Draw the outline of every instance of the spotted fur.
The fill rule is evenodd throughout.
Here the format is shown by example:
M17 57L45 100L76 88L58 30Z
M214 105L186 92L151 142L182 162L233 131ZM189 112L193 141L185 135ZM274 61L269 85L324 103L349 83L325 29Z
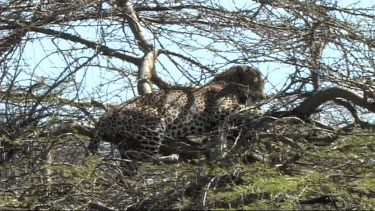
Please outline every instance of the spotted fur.
M121 104L104 114L99 120L94 131L94 135L90 142L88 147L91 152L97 152L100 141L106 141L116 145L127 169L133 172L136 172L136 162L142 162L157 158L159 154L160 147L166 139L171 140L178 141L192 135L198 135L217 128L222 121L229 115L239 111L248 106L265 99L264 88L264 83L259 71L253 68L246 66L235 66L218 75L210 82L200 88L185 90L164 90L136 97L126 102Z

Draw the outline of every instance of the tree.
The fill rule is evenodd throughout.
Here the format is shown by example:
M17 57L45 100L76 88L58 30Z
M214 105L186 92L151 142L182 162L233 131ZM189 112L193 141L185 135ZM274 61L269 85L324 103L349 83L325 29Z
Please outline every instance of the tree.
M0 2L0 162L2 166L0 187L4 200L0 202L0 206L7 208L32 208L43 207L68 208L97 207L101 205L95 201L106 201L98 194L122 193L128 184L116 186L121 179L106 175L107 171L116 172L118 167L110 163L116 159L111 157L101 160L85 158L85 146L98 117L113 105L157 89L182 89L188 86L200 86L218 72L238 64L251 65L261 70L265 77L269 99L262 105L265 115L255 120L242 117L245 130L255 130L259 140L267 140L276 137L287 146L301 147L297 140L313 139L297 129L306 128L309 134L316 133L310 127L317 126L319 132L329 132L329 137L347 136L359 129L362 135L373 136L375 107L374 78L374 6L369 3L305 0L245 1L240 2L187 0L179 1L137 1L115 0L74 1L44 0L12 0ZM233 179L242 180L243 172L234 171L228 173L200 178L195 173L198 182L195 187L191 182L188 191L199 206L190 208L205 208L225 206L209 202L202 188L219 187ZM179 196L184 185L179 183L177 188L163 190L157 185L154 191L164 193L146 197L149 186L142 186L144 192L125 192L134 199L146 199L139 203L134 202L136 208L170 206L172 202L160 200L165 196ZM125 195L115 194L106 205L125 209L132 199L118 204L114 203ZM300 154L293 154L281 163L292 163L299 159ZM366 143L369 148L366 152L360 151L365 159L373 146L371 137ZM361 194L371 196L371 189L353 188ZM263 161L262 153L250 153L252 158ZM322 195L316 197L327 203L335 199ZM247 194L245 198L249 201L264 198ZM268 143L268 149L281 150ZM244 140L254 133L241 135ZM203 197L194 198L195 191ZM275 173L271 167L270 176ZM321 139L327 141L327 135ZM274 131L267 130L274 126Z

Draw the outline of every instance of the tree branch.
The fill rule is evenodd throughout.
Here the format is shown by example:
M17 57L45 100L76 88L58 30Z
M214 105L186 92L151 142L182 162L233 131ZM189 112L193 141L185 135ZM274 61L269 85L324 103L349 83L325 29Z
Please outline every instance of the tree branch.
M129 25L129 26L135 37L141 50L146 53L153 50L154 46L151 43L146 37L141 25L140 26L139 20L133 8L133 5L127 0L118 0L117 3L119 7L124 8L125 8L125 12L124 15Z
M58 38L60 38L78 43L80 43L104 55L121 59L121 60L129 62L136 65L140 65L142 60L139 58L121 53L115 50L101 44L90 41L87 40L74 35L49 29L39 28L35 27L31 27L30 30L32 31L41 33L54 36Z
M138 74L138 78L137 89L139 94L141 95L152 92L151 81L153 79L151 79L154 74L155 62L157 55L158 57L158 52L156 49L155 51L151 51L145 54L143 61L139 69Z
M21 42L22 38L26 33L20 29L16 29L16 28L9 33L10 35L6 37L1 38L0 41L0 63L2 63L5 58L5 56L3 56L4 53L9 51L11 49L16 47Z
M307 118L312 114L313 114L318 107L324 103L328 101L333 100L336 98L342 98L347 100L353 103L358 106L365 108L372 112L375 112L375 103L368 102L360 96L355 93L354 92L337 87L331 87L333 88L329 88L322 90L320 90L315 93L309 98L304 101L296 108L291 112L296 115L302 117Z

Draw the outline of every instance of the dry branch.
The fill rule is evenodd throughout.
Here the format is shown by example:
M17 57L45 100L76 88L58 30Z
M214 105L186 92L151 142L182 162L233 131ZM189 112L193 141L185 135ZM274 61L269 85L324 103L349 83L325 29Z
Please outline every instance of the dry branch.
M125 17L128 22L129 26L133 33L141 50L145 53L152 51L155 48L147 38L138 18L136 13L135 12L132 4L127 0L118 0L117 3L119 7L124 8L125 8L125 14L124 12Z
M342 98L346 100L351 102L356 105L367 109L372 112L375 112L375 103L367 102L365 99L353 92L342 88L336 87L329 88L320 90L315 93L309 98L304 101L296 108L292 112L292 113L302 117L307 118L316 111L317 108L325 102L333 100L337 98Z
M158 52L156 49L155 51L151 51L145 54L143 61L138 71L138 80L137 89L139 94L141 95L152 92L151 81L152 76L157 74L154 72L156 57L158 56Z
M35 27L31 27L30 30L32 31L41 33L54 36L56 37L82 44L86 46L103 55L104 55L121 59L121 60L129 62L136 65L140 65L142 60L139 58L122 53L114 49L112 49L108 47L95 42L90 41L71 34L63 32L61 32L49 29L39 28Z

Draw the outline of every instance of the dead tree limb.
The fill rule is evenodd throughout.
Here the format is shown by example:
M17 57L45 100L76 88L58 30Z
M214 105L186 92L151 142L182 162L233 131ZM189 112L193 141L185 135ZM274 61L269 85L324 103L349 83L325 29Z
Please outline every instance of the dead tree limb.
M158 52L156 49L155 51L151 51L145 54L144 58L143 56L143 61L138 71L138 80L137 89L139 94L142 95L147 93L151 93L152 91L151 83L153 75L157 74L154 72L156 56L157 57L158 56Z
M124 9L123 15L125 20L127 21L131 30L135 37L137 43L141 51L145 52L144 53L143 59L141 63L138 67L138 82L137 86L138 94L142 95L148 93L152 93L152 85L151 80L154 70L155 63L158 53L154 48L153 44L148 40L144 31L141 25L138 17L130 1L126 0L118 0L117 3L118 6Z
M307 118L311 116L316 110L319 106L328 101L333 100L337 98L342 98L356 105L367 109L371 112L375 112L375 103L368 102L363 98L354 92L337 87L328 88L320 90L315 93L309 98L304 101L296 108L292 112L292 114L296 115L303 118Z
M137 41L137 43L140 48L143 52L147 52L151 51L155 48L154 47L150 41L147 38L140 23L136 13L131 2L127 0L123 1L124 0L118 0L118 6L119 6L125 9L125 14L124 12L125 17L128 22L129 26Z
M74 35L67 33L57 31L50 29L39 28L35 27L31 27L30 30L32 31L41 33L54 36L55 37L60 38L78 43L80 43L90 48L103 55L118 58L124 61L126 61L136 65L140 65L142 61L141 59L130 55L125 54L95 42L90 41Z

